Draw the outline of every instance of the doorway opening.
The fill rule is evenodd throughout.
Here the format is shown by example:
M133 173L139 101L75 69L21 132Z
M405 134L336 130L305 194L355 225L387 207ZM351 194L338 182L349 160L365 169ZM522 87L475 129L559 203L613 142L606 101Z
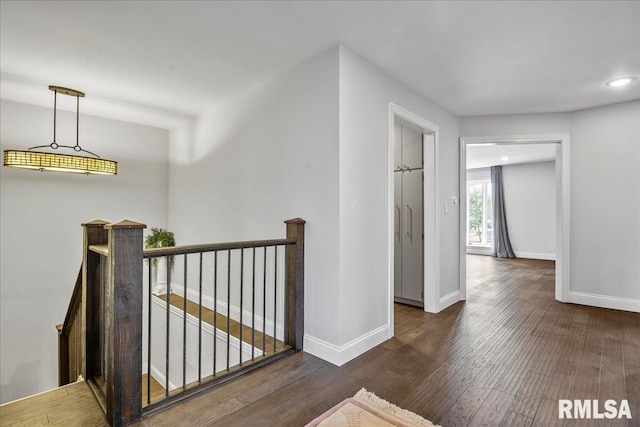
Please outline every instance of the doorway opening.
M410 303L423 307L424 311L435 313L439 312L439 222L436 212L438 197L437 175L438 171L438 139L439 129L437 125L395 104L389 103L388 141L388 234L389 238L388 255L388 297L390 338L394 332L394 304L396 300L397 282L398 276L402 276L396 267L398 253L397 248L402 252L402 245L396 245L404 238L406 242L405 251L411 250L411 257L404 259L409 268L405 274L412 276L411 280L418 281L417 289L412 286L406 298L400 297L399 302ZM421 162L402 161L402 155L395 150L402 147L402 128L407 129L406 133L412 144L406 160L414 160L421 156ZM419 194L412 193L413 199L407 203L395 197L402 194L402 175L407 175L406 188L418 188ZM418 246L417 252L408 246ZM420 178L416 183L412 183L416 177Z
M481 255L491 255L495 250L494 226L498 226L493 217L494 198L503 196L492 194L491 166L499 166L501 175L503 167L510 179L511 205L513 221L509 219L509 208L506 215L508 227L513 222L515 233L518 237L518 244L513 246L517 258L530 259L555 260L555 299L562 302L567 301L569 281L569 135L548 135L488 137L465 137L460 139L460 204L461 208L460 225L460 299L466 299L467 287L478 283L470 279L468 284L467 261L471 268L490 268L492 259L472 258ZM532 217L539 218L541 230L536 231L531 227ZM504 190L506 194L507 180L505 176ZM531 189L530 194L522 190L527 188ZM509 207L507 195L505 204ZM532 182L536 182L537 186L531 186Z

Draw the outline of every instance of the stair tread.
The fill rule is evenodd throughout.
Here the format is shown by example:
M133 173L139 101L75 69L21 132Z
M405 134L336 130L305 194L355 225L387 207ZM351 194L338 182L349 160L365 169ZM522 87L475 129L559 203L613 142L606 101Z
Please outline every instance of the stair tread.
M273 337L267 333L264 334L264 349L263 346L263 334L261 330L253 329L247 325L242 325L242 341L259 349L263 350L267 354L274 353L274 344ZM219 312L217 313L210 309L202 305L202 321L212 326L214 325L214 315L217 315L216 324L217 329L227 332L227 317ZM229 318L229 334L234 337L240 339L240 322ZM171 293L170 300L171 305L181 310L184 308L184 299L179 295ZM187 299L187 313L198 319L198 311L199 307L197 303ZM284 345L281 340L276 340L276 352L280 351ZM166 294L154 295L166 302Z

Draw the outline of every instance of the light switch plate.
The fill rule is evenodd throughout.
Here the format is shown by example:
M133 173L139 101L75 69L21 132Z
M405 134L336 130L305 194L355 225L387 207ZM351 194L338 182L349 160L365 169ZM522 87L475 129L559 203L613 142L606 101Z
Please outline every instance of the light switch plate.
M452 205L455 206L458 204L458 200L456 196L452 196L451 201L452 201Z

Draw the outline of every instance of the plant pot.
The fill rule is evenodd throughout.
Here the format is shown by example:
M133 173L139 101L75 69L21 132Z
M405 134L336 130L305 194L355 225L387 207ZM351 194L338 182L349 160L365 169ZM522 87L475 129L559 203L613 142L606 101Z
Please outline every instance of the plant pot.
M153 293L157 295L162 294L166 294L168 290L170 291L169 287L167 283L167 261L166 257L161 257L156 259L157 261L155 272L155 284L153 289Z

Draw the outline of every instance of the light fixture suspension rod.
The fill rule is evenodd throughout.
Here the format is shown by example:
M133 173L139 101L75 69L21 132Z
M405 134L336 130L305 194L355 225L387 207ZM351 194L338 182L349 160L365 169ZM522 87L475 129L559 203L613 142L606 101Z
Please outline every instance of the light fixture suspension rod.
M57 104L57 91L54 90L54 115L53 134L53 144L56 144L56 122L57 116L56 118Z
M59 86L49 86L49 89L54 92L54 132L53 143L46 145L29 147L28 150L32 150L40 148L53 148L51 149L65 148L72 149L77 152L84 152L97 158L100 159L100 156L90 151L83 149L79 144L79 98L85 96L84 93L76 90ZM74 146L64 145L59 145L56 141L57 113L57 96L58 92L71 96L76 97L76 143Z
M75 151L81 151L81 149L79 145L79 97L76 97L77 101L77 105L76 124L76 144L74 148Z

